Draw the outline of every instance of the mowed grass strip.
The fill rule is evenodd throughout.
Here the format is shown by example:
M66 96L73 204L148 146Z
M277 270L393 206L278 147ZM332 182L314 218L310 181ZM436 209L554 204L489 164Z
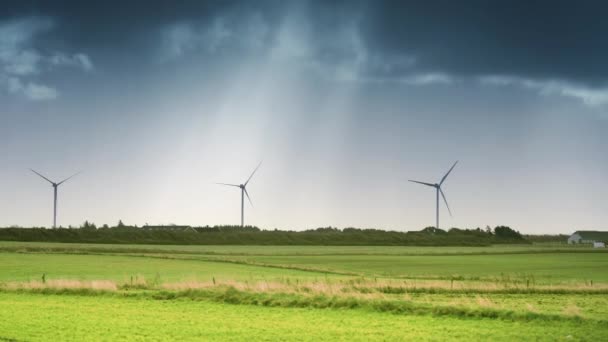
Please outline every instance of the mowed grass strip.
M137 280L143 278L149 281L161 282L166 281L193 280L232 279L230 280L268 279L290 277L295 279L300 278L323 277L322 273L227 263L210 262L199 260L184 260L128 256L98 255L45 254L0 253L0 281L16 281L41 280L44 274L47 280L58 279L102 280L131 281L131 276Z
M30 294L0 293L0 305L8 310L0 310L0 337L8 339L43 341L122 340L304 340L312 341L325 340L341 340L358 341L381 340L465 341L478 340L508 341L519 340L553 341L560 340L607 340L608 334L605 325L584 321L536 321L530 322L486 319L458 318L446 316L439 317L426 315L402 315L362 310L322 310L307 308L266 307L262 306L230 305L205 301L179 300L153 300L138 298L122 298L103 296L61 296Z
M602 253L547 253L543 254L472 255L430 256L387 256L383 255L345 256L336 255L320 256L259 256L233 257L229 259L256 264L278 265L289 267L356 273L367 276L377 276L393 278L403 277L434 278L454 278L498 280L504 281L511 278L519 280L526 279L536 283L554 283L590 281L601 282L608 282L608 254Z
M293 256L336 255L454 255L538 253L570 252L575 253L608 253L608 249L594 249L589 246L556 244L502 245L479 247L458 246L434 247L410 246L272 246L216 245L160 245L138 244L97 244L75 243L31 242L0 241L0 251L9 252L45 252L102 253L154 253L220 255L228 255Z

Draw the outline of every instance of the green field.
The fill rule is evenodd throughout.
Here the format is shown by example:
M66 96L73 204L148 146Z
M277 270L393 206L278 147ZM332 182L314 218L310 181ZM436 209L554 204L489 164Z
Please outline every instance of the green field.
M608 269L608 254L554 253L546 254L485 255L417 256L394 256L376 255L372 257L356 255L346 256L253 256L232 258L238 260L243 260L247 262L331 270L357 273L366 276L416 278L448 278L453 277L469 279L493 279L507 276L513 278L535 277L537 282L552 282L557 283L587 279L604 282L608 282L608 272L593 272L603 268Z
M61 296L48 296L33 294L6 294L0 294L0 303L11 310L0 310L0 329L3 338L23 340L201 340L306 340L310 341L327 340L433 340L437 341L454 340L483 340L506 341L535 339L547 341L588 339L598 341L606 338L605 326L592 322L565 321L557 323L549 321L532 321L526 322L486 319L463 319L456 317L436 317L425 315L403 315L373 312L365 310L325 310L293 308L260 307L241 305L226 305L203 301L189 301L183 300L161 301L99 297Z
M125 281L132 276L144 277L146 279L160 278L167 281L195 280L228 279L232 280L276 278L284 277L305 278L313 277L318 274L303 271L227 263L211 262L199 260L181 260L152 257L113 255L36 254L0 253L0 281L23 280L39 280L44 273L48 279L72 279L87 280L103 279L119 281Z
M488 247L453 247L383 246L245 246L241 245L235 246L221 245L217 246L211 245L157 245L135 244L131 245L119 244L86 244L78 243L28 242L0 241L0 250L7 251L16 251L28 249L37 250L67 250L72 251L76 250L109 252L113 251L124 252L150 251L166 253L180 253L232 255L346 255L421 255L504 254L527 253L548 253L557 251L564 252L591 252L596 253L608 251L604 250L595 250L583 245L546 244L528 245L499 245Z
M586 247L545 245L478 247L357 247L293 246L212 246L101 245L46 243L0 242L0 340L245 340L548 340L608 340L608 253Z

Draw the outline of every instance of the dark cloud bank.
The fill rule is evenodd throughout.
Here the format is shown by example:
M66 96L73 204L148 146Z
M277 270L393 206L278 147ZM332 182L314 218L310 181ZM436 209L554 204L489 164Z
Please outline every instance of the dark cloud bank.
M239 25L254 12L266 29L263 44L276 40L276 30L296 13L310 22L310 40L317 43L317 58L329 60L349 59L353 51L336 48L334 42L325 40L345 27L354 30L368 56L379 59L389 67L368 69L379 76L409 74L413 71L443 73L459 77L479 77L487 75L497 75L530 79L555 80L573 82L591 88L605 86L608 80L608 20L604 20L608 9L608 4L600 1L312 1L305 2L265 1L164 1L98 2L64 1L4 1L0 11L0 21L36 16L56 18L57 28L39 44L56 44L90 51L102 47L108 50L148 53L158 41L157 37L162 28L177 22L205 25L217 18L230 18L227 25ZM242 29L236 34L246 34ZM202 47L193 45L192 50Z

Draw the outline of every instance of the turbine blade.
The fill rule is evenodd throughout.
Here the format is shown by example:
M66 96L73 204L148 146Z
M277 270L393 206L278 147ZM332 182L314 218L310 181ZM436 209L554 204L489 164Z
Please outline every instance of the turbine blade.
M82 173L82 171L81 171L77 173L72 175L72 176L69 177L58 183L57 185L60 185L65 182L78 175Z
M253 208L253 204L251 199L246 189L247 188L243 188L243 190L251 205Z
M244 184L246 186L252 178L261 165L262 163L262 161L260 161L260 162L256 168L254 170L248 179Z
M440 182L439 185L442 185L443 183L450 173L454 168L458 162L459 161L456 161L446 174L444 176Z
M449 206L446 198L441 188L439 188L439 190L444 201L450 215L451 217L452 215L452 213Z
M36 171L32 169L29 170L31 171L39 176L52 184L56 184L55 183L41 174Z
M435 187L435 185L430 183L427 183L413 180L409 180L407 181L412 182L428 186L433 187Z
M231 186L235 187L239 187L241 186L234 184L220 183L216 183L214 184L220 185Z

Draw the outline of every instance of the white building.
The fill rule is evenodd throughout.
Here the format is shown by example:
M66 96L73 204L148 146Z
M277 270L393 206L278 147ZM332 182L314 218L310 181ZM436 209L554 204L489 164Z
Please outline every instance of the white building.
M582 243L587 244L594 244L594 248L596 243L604 245L608 241L608 232L602 231L575 231L568 239L568 244L578 244Z

